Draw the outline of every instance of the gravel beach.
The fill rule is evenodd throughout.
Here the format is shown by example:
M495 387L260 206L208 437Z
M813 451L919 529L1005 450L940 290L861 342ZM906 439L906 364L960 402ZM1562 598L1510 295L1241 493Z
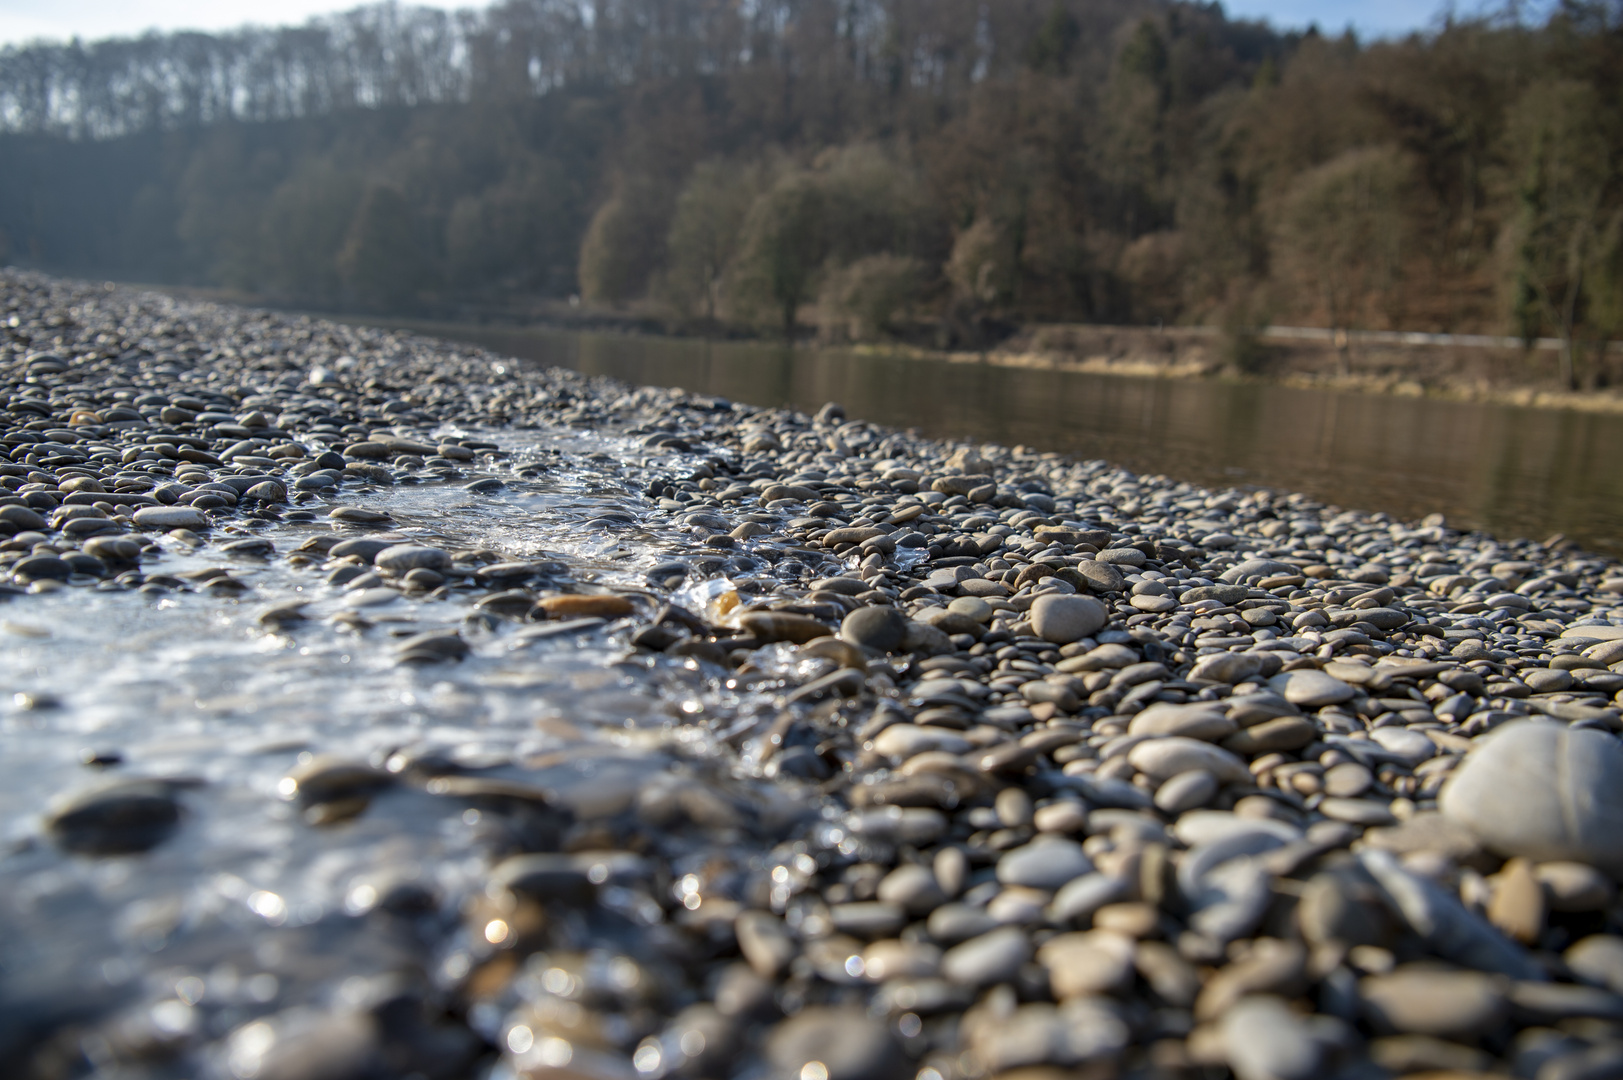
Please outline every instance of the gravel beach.
M1209 489L1022 447L940 443L867 423L831 403L812 416L591 378L412 336L0 270L0 672L9 700L0 707L0 1060L8 1077L287 1080L734 1077L749 1080L1210 1077L1268 1080L1486 1075L1566 1080L1623 1076L1623 568L1580 551L1342 510L1281 492Z

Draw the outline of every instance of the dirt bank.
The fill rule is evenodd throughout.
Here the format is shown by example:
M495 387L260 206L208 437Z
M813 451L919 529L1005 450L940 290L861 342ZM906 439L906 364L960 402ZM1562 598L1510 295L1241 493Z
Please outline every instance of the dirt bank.
M1588 354L1580 364L1581 376L1593 386L1588 390L1562 391L1557 375L1558 350L1548 341L1529 349L1517 344L1416 343L1394 339L1401 335L1350 334L1340 349L1330 333L1273 327L1237 348L1233 339L1209 327L1146 328L1058 324L1028 327L986 354L951 354L951 359L1023 367L1161 377L1209 376L1224 373L1299 386L1507 403L1526 406L1623 411L1623 354L1615 345L1605 355Z

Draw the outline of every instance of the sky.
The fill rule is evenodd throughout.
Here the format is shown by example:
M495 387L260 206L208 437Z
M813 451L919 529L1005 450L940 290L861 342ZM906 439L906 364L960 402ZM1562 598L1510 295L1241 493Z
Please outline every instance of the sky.
M1303 28L1315 22L1322 31L1339 33L1351 24L1361 38L1400 36L1412 31L1427 29L1451 5L1440 0L1362 0L1356 3L1345 0L1224 0L1224 8L1231 18L1266 19L1280 29ZM1452 5L1462 11L1473 10L1468 4Z
M66 39L76 35L86 39L137 35L149 29L223 30L249 23L280 25L301 23L313 15L356 7L358 0L0 0L0 45L42 38ZM1448 0L1226 0L1225 9L1234 17L1265 18L1281 29L1302 28L1314 22L1323 30L1338 32L1351 24L1363 38L1397 35L1429 27ZM454 0L426 0L429 6L451 8L482 5Z

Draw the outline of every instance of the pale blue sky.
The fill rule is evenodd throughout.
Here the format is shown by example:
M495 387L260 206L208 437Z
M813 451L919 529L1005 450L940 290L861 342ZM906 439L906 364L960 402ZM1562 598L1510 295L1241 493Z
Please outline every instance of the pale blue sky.
M312 15L354 7L357 0L0 0L0 44L40 38L64 39L75 35L85 38L135 35L152 28L218 30L250 23L271 25L303 22ZM1364 38L1426 29L1446 6L1443 0L1228 0L1224 6L1232 16L1268 19L1280 28L1302 28L1315 21L1324 31L1339 32L1351 23ZM426 0L433 6L451 8L482 5L455 0ZM1478 0L1463 0L1458 9L1473 11Z
M1232 18L1266 19L1279 28L1302 28L1315 22L1322 31L1339 33L1351 24L1361 37L1401 36L1412 31L1430 29L1445 12L1452 10L1463 16L1476 13L1494 5L1485 0L1366 0L1357 3L1343 0L1224 0L1224 8ZM1530 10L1544 6L1540 0L1531 0L1523 7Z

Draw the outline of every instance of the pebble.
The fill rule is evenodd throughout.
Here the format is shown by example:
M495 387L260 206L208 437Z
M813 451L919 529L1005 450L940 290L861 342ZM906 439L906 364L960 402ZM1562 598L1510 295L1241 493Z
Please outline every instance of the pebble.
M876 896L881 901L896 905L915 915L926 915L946 901L947 895L937 881L935 874L927 867L909 863L898 867L892 871L879 883Z
M637 609L630 597L600 594L596 595L571 595L543 597L535 602L533 612L536 618L570 619L587 618L616 618L632 614Z
M1037 959L1047 969L1052 989L1056 997L1063 999L1104 994L1123 989L1134 975L1134 941L1124 935L1102 930L1077 933L1066 933L1050 938L1037 951Z
M1224 749L1246 757L1257 757L1271 753L1299 751L1318 738L1318 729L1310 722L1300 717L1282 716L1261 722L1220 740Z
M997 862L997 879L1004 884L1054 891L1080 876L1092 872L1093 864L1079 844L1060 838L1045 838L1025 846L1008 851Z
M1566 860L1596 865L1615 875L1623 871L1623 747L1616 738L1591 729L1571 729L1559 723L1522 721L1506 725L1476 745L1440 793L1439 806L1450 819L1471 831L1484 845L1506 856L1523 856L1537 861Z
M1209 804L1217 794L1221 785L1217 777L1210 771L1198 768L1176 774L1163 782L1157 789L1154 796L1155 805L1166 813L1175 815Z
M1023 828L1032 824L1034 816L1034 809L1030 796L1023 790L1017 787L1009 787L999 792L994 802L994 808L1001 824L1012 829Z
M1320 1075L1326 1048L1321 1040L1315 1038L1308 1022L1283 999L1272 995L1252 995L1243 999L1225 1013L1221 1021L1221 1036L1226 1059L1237 1080L1312 1080Z
M1356 762L1343 762L1326 770L1324 774L1324 790L1327 795L1340 798L1355 798L1367 792L1375 780L1368 767Z
M170 788L162 782L132 778L116 780L63 796L53 802L44 815L44 828L62 848L75 853L105 855L146 851L164 840L180 821L181 808Z
M1075 567L1084 584L1093 592L1108 594L1122 591L1125 585L1125 578L1117 568L1109 563L1092 560L1083 560Z
M999 927L999 921L980 908L957 903L948 903L937 908L929 915L926 925L931 938L942 945L954 945L977 937Z
M379 525L392 523L392 517L386 512L359 507L337 507L329 513L329 519L344 524L365 525Z
M374 554L372 561L379 569L402 575L411 570L423 568L439 571L447 570L451 564L450 553L435 547L405 544L395 544L383 548Z
M1218 742L1236 734L1237 726L1218 705L1204 703L1179 705L1162 703L1151 705L1134 716L1128 727L1129 734L1151 736L1181 736L1211 742Z
M1355 694L1354 687L1319 670L1308 669L1279 675L1269 680L1269 686L1292 704L1314 708L1341 703L1350 700Z
M1049 918L1058 923L1089 921L1099 910L1124 898L1129 893L1129 886L1122 879L1101 873L1091 873L1073 879L1058 891L1048 909Z
M877 1076L1230 1071L1242 1079L1456 1069L1556 1077L1604 1068L1623 1009L1617 842L1623 575L1595 555L1325 507L1299 494L1200 488L1020 448L940 444L823 409L811 416L592 378L381 331L73 285L4 269L17 326L1 336L0 562L14 645L48 658L15 689L10 722L47 751L61 725L75 777L86 724L112 723L96 787L37 808L40 839L18 841L19 870L79 966L164 997L157 1007L55 989L47 965L28 968L29 1023L45 1046L91 1047L105 1073L152 1068L123 1054L138 1029L176 1074L474 1074ZM126 699L151 734L80 706L126 685L76 685L51 662L79 596L115 617L126 603L143 619L131 655L169 647L233 665L230 688L147 670ZM351 662L342 695L297 677L342 655ZM167 899L201 889L225 916L198 921ZM214 985L222 964L243 972L233 999Z
M1390 974L1367 977L1359 983L1359 995L1365 1015L1380 1030L1468 1040L1491 1031L1503 1022L1509 1006L1502 985L1490 976L1476 972L1401 969Z
M1262 669L1262 658L1253 653L1237 653L1223 652L1199 658L1189 672L1190 679L1220 682L1230 684L1240 683L1258 674ZM1202 590L1189 590L1196 593Z
M64 560L50 555L33 555L19 560L11 565L11 573L14 579L20 582L51 581L67 581L74 572L71 564Z
M766 1055L775 1070L774 1075L805 1080L891 1080L905 1060L887 1026L857 1008L813 1006L776 1025L767 1036Z
M137 526L141 526L165 529L181 529L200 530L209 528L211 522L202 511L187 507L172 506L170 507L144 507L135 511L132 519Z
M1568 948L1563 957L1566 964L1580 980L1588 984L1609 989L1614 993L1623 994L1623 936L1608 934L1595 934L1582 939Z
M766 912L744 912L738 916L735 927L739 949L752 968L763 978L771 980L785 969L797 951L795 946L781 920Z
M956 730L945 728L904 724L888 727L874 739L873 745L876 752L888 757L909 758L931 751L942 751L953 754L960 754L969 750L973 745Z
M16 530L43 530L46 526L46 519L35 511L25 506L17 505L0 505L0 523L14 526Z
M1131 748L1126 756L1133 767L1155 780L1165 780L1182 773L1204 771L1224 783L1240 783L1249 779L1250 775L1243 760L1231 753L1209 743L1186 737L1175 736L1149 739Z
M1602 910L1610 906L1617 892L1612 881L1598 869L1580 862L1550 861L1533 866L1533 872L1543 891L1551 910L1561 912L1588 912Z
M966 986L979 987L1012 980L1032 954L1032 947L1024 931L1013 927L1003 927L972 938L947 950L942 958L941 969L943 977Z
M955 846L944 846L938 850L932 862L932 868L935 879L945 896L950 899L957 896L962 892L969 873L968 861L962 849Z
M265 1019L252 1021L232 1032L227 1041L232 1073L261 1080L305 1080L317 1077L345 1077L363 1075L377 1068L380 1061L379 1031L372 1017L352 1012L294 1008Z
M1404 728L1388 727L1375 729L1371 734L1372 740L1411 766L1416 765L1435 756L1437 747L1423 732Z
M1032 823L1038 831L1048 833L1073 833L1083 830L1088 816L1086 806L1079 801L1067 800L1060 800L1038 808L1032 813Z
M881 982L894 979L919 979L936 977L940 969L941 950L932 944L896 940L873 941L862 954L864 976L872 981Z
M1546 914L1544 891L1531 863L1525 859L1511 859L1494 878L1492 898L1486 912L1490 922L1510 937L1525 944L1535 943L1543 931Z
M900 647L908 631L908 621L905 615L893 607L883 606L870 606L857 609L844 617L839 634L849 643L883 652L896 652Z
M1085 638L1101 629L1108 619L1108 612L1099 601L1087 596L1044 596L1038 598L1031 606L1032 627L1036 634L1044 640L1058 644L1068 644Z

